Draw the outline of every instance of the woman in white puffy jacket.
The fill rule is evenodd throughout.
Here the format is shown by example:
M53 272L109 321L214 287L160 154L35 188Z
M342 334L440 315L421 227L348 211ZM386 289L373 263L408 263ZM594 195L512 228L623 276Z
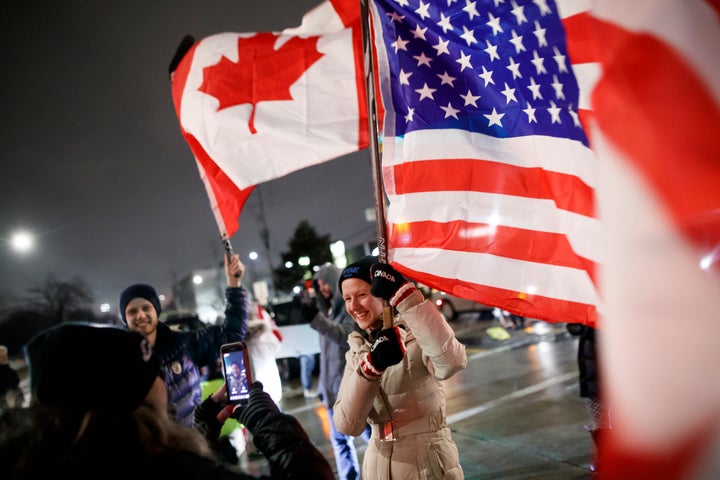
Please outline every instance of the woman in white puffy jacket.
M245 339L252 368L253 379L262 382L264 391L268 393L276 404L280 402L282 395L282 387L281 378L275 356L281 346L281 334L275 323L266 310L255 301L250 305L250 312L247 335Z
M257 302L251 302L249 309L248 331L245 341L249 356L253 381L260 381L263 385L263 389L279 407L282 394L282 387L281 378L275 356L281 346L282 336L273 319L263 307ZM238 455L246 451L255 451L254 443L250 443L248 428L236 428L229 432L230 441Z
M375 480L392 479L462 479L464 475L460 464L458 451L446 422L444 381L468 365L465 348L455 337L453 331L432 303L426 300L418 290L390 265L377 263L375 257L367 257L346 267L339 281L347 310L359 328L348 336L350 349L346 355L346 366L337 400L334 406L334 420L337 430L349 435L358 436L369 422L372 428L372 437L362 462L362 477ZM383 328L382 320L384 298L398 311L391 328Z

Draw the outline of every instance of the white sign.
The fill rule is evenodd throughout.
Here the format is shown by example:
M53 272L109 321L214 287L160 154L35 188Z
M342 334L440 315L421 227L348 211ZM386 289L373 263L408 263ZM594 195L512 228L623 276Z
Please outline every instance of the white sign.
M320 352L319 341L319 333L315 330L311 328L309 324L298 324L300 325L281 326L279 329L282 335L281 347L276 353L275 358L297 357L300 355L311 355Z

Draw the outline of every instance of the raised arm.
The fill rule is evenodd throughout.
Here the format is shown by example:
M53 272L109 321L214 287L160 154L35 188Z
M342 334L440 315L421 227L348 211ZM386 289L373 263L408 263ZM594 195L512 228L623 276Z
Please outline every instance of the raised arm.
M245 340L248 330L249 303L248 292L241 286L241 282L245 269L244 265L239 261L239 256L235 254L231 257L225 256L225 270L227 282L227 287L225 293L226 300L225 315L225 319L222 326L228 342L235 342Z
M219 350L222 344L236 342L244 340L248 332L249 302L248 291L239 285L244 272L244 267L236 254L230 259L225 255L225 271L228 285L225 291L225 318L222 325L215 325L199 330L182 333L187 348L187 352L198 366L213 364L220 354ZM235 274L240 274L236 278Z
M322 312L319 312L311 319L310 326L322 335L331 339L335 342L342 345L346 343L349 334L353 331L354 325L354 321L347 312L343 311L337 322L327 318Z

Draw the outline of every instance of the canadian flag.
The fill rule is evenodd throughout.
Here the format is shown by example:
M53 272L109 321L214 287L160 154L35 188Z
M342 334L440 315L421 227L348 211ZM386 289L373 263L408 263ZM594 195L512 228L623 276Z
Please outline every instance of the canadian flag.
M368 144L368 128L363 65L359 3L352 0L333 0L324 2L304 16L301 26L278 33L223 33L204 38L193 45L178 63L171 76L173 101L183 134L194 155L222 235L232 236L237 229L240 212L254 185L365 148Z
M601 350L605 388L613 419L613 429L600 450L600 476L604 479L720 479L720 382L714 369L720 365L720 114L720 51L719 5L717 1L687 0L604 0L593 5L591 23L602 42L597 45L602 72L593 93L592 145L600 161L601 176L598 194L606 254L600 278L606 309L602 324Z

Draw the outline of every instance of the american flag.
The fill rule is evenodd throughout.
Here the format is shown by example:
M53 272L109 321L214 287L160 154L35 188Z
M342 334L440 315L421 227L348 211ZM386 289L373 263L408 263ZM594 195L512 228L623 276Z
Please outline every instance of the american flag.
M534 318L595 324L599 301L595 277L596 263L600 260L599 241L600 225L595 212L596 163L578 113L581 94L567 51L563 25L553 0L520 1L420 0L374 0L373 9L381 94L386 113L382 135L384 185L388 199L388 260L414 280L446 292Z
M604 303L601 351L604 391L612 412L613 427L600 446L600 478L616 480L660 479L665 480L720 479L720 385L706 367L720 364L719 322L720 296L720 145L717 139L720 128L720 3L716 0L659 1L653 0L602 0L585 17L586 31L597 33L600 73L591 96L594 120L591 135L602 173L602 184L598 190L598 202L603 215L604 245L609 253L599 277Z

